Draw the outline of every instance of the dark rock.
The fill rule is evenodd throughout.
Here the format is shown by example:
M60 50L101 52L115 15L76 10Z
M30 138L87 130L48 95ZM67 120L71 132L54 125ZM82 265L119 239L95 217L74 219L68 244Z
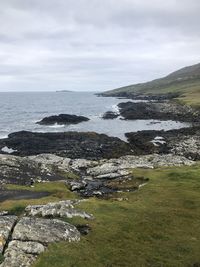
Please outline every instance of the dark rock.
M82 225L78 224L77 226L76 224L76 227L78 230L82 235L86 235L89 234L90 230L91 232L91 227L87 224Z
M7 139L0 139L0 149L6 146L15 150L12 154L21 156L36 155L44 153L48 153L55 154L59 156L74 158L95 159L108 158L119 157L126 154L131 154L131 150L128 144L118 138L114 137L110 137L104 134L98 134L94 132L74 132L52 133L38 133L23 131L10 134Z
M120 111L121 116L122 116L127 120L135 120L139 119L143 120L146 119L167 120L183 121L188 122L196 122L200 121L200 115L199 111L195 110L190 107L181 105L176 103L168 102L140 102L136 103L132 102L128 101L130 102L122 103L118 104Z
M111 111L107 111L107 113L106 111L102 117L104 119L114 119L118 117L120 115L115 112Z
M170 100L178 97L181 95L178 93L171 93L152 95L154 94L146 94L126 92L115 92L107 94L106 91L105 93L101 93L97 94L97 96L106 97L117 97L122 99L122 98L126 99L143 100L160 100L158 101L166 100Z
M67 114L58 114L60 115L55 115L43 118L41 121L37 122L37 124L44 125L52 125L57 123L58 124L77 124L81 122L88 121L89 119L89 118L82 116L73 115Z
M200 126L195 126L197 127L192 127L173 130L166 131L160 130L162 131L143 131L128 133L125 134L131 146L135 153L144 154L160 153L163 154L173 153L175 155L179 155L194 160L200 160Z

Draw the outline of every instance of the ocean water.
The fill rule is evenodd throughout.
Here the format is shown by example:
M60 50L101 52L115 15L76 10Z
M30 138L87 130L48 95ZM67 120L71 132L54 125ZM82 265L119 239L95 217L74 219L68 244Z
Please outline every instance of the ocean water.
M140 130L158 130L165 129L163 130L175 129L187 126L189 124L180 122L168 121L142 120L129 121L121 120L119 118L112 120L103 120L101 117L105 112L110 110L117 111L117 103L129 101L124 99L96 97L94 93L86 92L25 92L13 92L11 93L0 93L0 138L4 138L8 136L9 133L24 130L39 132L52 132L75 131L93 131L106 134L110 136L115 136L125 140L124 132L134 132ZM76 125L63 125L43 126L36 124L36 122L47 116L60 114L61 113L82 115L90 118L90 121L81 123Z

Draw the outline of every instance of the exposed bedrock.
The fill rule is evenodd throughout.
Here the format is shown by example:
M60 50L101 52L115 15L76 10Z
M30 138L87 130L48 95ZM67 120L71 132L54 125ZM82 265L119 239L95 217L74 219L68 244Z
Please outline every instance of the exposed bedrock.
M194 109L188 106L179 104L174 102L143 102L135 103L130 101L128 102L118 104L119 110L122 117L127 120L147 119L166 120L171 120L187 122L199 122L200 120L200 114L199 110Z
M97 159L106 158L119 157L126 154L130 154L131 150L128 144L120 139L115 137L110 137L104 134L98 134L94 132L76 132L54 133L38 133L23 131L10 134L7 139L0 140L0 149L7 147L13 150L12 154L22 156L35 155L43 153L48 153L55 154L59 156L74 158Z
M63 124L77 124L81 122L84 122L89 120L89 118L82 116L73 115L69 114L58 114L60 115L55 115L43 118L41 121L40 121L36 123L42 125L46 125Z
M197 127L184 128L176 130L162 131L142 131L130 133L126 133L126 136L133 150L138 152L140 154L163 153L166 154L171 153L175 155L178 155L186 157L190 159L196 160L200 160L200 126L195 126Z
M25 210L26 214L19 217L10 215L0 216L0 252L4 259L0 267L28 267L32 265L40 253L44 252L49 243L63 241L72 242L76 242L80 240L81 233L86 235L92 229L88 224L75 226L60 219L56 219L53 217L67 217L80 216L89 219L93 218L93 216L84 212L85 211L76 210L74 206L79 204L81 200L68 200L39 206L41 211L45 213L36 212L37 208L36 206L28 206ZM40 218L48 215L52 215L53 219ZM74 210L73 214L69 216L66 212L68 208L71 212ZM60 214L61 209L66 211L61 213ZM53 211L53 206L56 211L58 212Z

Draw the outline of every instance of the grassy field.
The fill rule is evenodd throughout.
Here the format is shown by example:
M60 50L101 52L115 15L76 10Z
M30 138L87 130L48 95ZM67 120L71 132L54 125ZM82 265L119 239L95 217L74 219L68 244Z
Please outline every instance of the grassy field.
M86 202L82 203L80 207L89 212L94 214L96 219L88 222L92 227L92 231L87 236L83 236L79 243L69 243L63 242L50 245L47 251L41 255L34 266L35 267L119 267L117 266L144 267L148 266L155 267L192 267L194 263L200 263L200 255L199 251L200 243L200 164L190 167L168 168L152 170L144 170L140 169L132 171L134 175L139 176L143 175L150 178L149 182L137 192L126 193L122 193L118 195L129 199L120 202L112 199L108 200L103 200L91 198ZM38 185L33 190L45 190L41 186L50 191L53 195L42 200L22 201L10 201L2 203L1 208L11 208L31 203L46 202L66 198L74 198L76 196L68 191L62 184L58 183ZM86 223L85 219L75 219L67 220L74 223Z

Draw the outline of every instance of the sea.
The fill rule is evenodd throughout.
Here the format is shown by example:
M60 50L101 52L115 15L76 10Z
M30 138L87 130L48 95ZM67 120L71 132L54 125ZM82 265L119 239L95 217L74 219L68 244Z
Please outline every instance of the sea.
M27 131L40 132L58 132L73 131L86 132L91 131L117 137L123 140L126 140L124 133L145 130L165 130L176 129L189 126L187 123L172 121L146 120L138 120L128 121L121 118L110 120L106 120L102 119L102 115L107 111L113 111L118 112L118 103L123 102L132 101L134 100L121 99L110 97L99 97L91 92L0 92L0 138L6 138L9 133L25 130ZM45 126L36 124L36 122L47 116L62 114L60 113L69 114L82 115L88 117L89 121L74 125L61 125Z

